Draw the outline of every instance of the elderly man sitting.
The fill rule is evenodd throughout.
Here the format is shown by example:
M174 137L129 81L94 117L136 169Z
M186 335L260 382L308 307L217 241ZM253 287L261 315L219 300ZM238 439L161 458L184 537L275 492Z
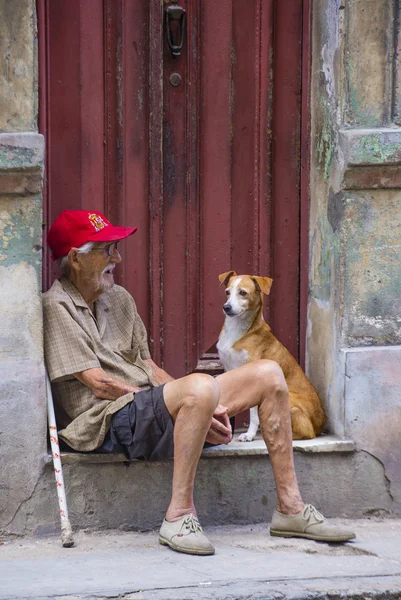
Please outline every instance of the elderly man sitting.
M55 259L59 259L62 275L44 295L45 356L54 395L61 439L77 451L124 452L129 459L161 460L174 457L172 497L159 534L160 542L178 551L193 554L214 554L214 549L198 522L193 496L195 473L205 441L215 444L229 444L232 438L229 417L252 407L258 406L262 434L268 448L277 490L277 509L273 514L270 531L273 535L289 537L296 536L321 541L343 542L356 537L353 533L328 524L312 505L303 505L294 469L287 386L281 369L275 362L264 360L248 364L214 378L204 374L193 374L175 380L152 361L148 350L147 335L133 299L127 291L113 282L113 269L122 261L117 242L134 233L136 228L113 226L101 213L86 211L64 211L52 225L47 241Z

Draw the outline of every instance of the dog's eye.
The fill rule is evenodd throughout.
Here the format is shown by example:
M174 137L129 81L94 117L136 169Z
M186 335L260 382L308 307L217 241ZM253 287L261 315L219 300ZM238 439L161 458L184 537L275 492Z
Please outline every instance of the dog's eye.
M240 295L244 297L247 296L247 292L244 290L240 290Z
M228 297L230 295L230 291L229 290L225 290L227 291L225 292Z

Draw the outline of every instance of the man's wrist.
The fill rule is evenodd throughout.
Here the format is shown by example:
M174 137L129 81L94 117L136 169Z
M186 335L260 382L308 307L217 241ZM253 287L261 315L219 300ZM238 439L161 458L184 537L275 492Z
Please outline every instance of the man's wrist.
M154 384L158 385L162 385L174 380L174 378L169 375L166 371L160 368L151 358L144 361L150 366L152 373L152 380Z

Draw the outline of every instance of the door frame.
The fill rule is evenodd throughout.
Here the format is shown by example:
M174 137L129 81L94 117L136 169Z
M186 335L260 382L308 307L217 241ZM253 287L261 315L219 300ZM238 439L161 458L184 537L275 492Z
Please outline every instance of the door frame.
M286 339L299 329L298 349L300 363L304 367L306 338L309 258L309 242L310 112L311 20L312 14L311 0L295 0L289 4L274 0L274 74L280 70L287 75L281 78L275 77L274 88L273 133L280 126L281 138L273 140L272 193L290 198L299 198L299 211L291 215L293 222L289 225L285 206L276 206L273 217L273 230L276 270L287 273L289 258L296 256L296 264L292 264L290 277L275 279L275 294L271 297L274 311L274 300L295 287L299 294L297 323L284 318L274 326L279 337ZM163 193L162 127L163 111L162 66L161 58L163 51L163 0L150 0L148 18L151 52L149 59L149 89L148 93L149 113L153 113L153 120L149 124L149 176L148 187L149 209L153 216L150 222L151 249L153 265L150 292L151 303L150 338L156 339L161 325L161 303L160 296L162 257L160 251L161 211ZM48 130L49 78L46 0L36 0L38 21L39 101L39 130L45 137L48 158ZM118 44L118 32L113 27L113 15L124 9L124 0L105 0L105 11L112 6L115 13L111 13L105 34L112 37L110 44ZM49 211L50 196L46 174L51 167L47 157L43 191L43 210L45 222ZM293 132L298 130L299 154L298 159L294 165L293 144L284 141L293 140ZM298 238L283 241L289 227L299 232ZM118 181L110 183L111 189L118 193ZM45 246L44 265L48 259L48 254ZM117 121L111 121L110 127L117 127ZM109 156L109 161L115 161L117 157ZM160 358L157 353L153 356L157 362ZM291 17L295 15L300 18L300 22Z

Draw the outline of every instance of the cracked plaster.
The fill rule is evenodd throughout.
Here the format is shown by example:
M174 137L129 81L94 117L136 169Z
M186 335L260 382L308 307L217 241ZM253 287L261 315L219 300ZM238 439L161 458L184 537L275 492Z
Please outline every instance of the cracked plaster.
M397 237L401 212L400 178L392 170L401 160L400 131L389 122L392 88L391 75L393 67L393 2L379 3L369 0L351 0L347 3L324 0L314 5L312 36L312 46L317 49L312 55L312 77L310 249L310 290L307 333L307 372L319 392L328 411L330 431L342 435L347 422L346 412L353 401L348 395L350 388L345 372L344 346L364 346L399 344L401 340L401 322L399 312L399 295L401 271L400 251L401 247ZM382 189L363 189L367 182ZM362 22L364 35L356 35ZM348 181L356 191L345 190ZM375 439L374 425L370 434ZM365 410L360 403L357 410ZM368 392L374 394L374 387Z
M399 442L401 417L401 400L400 396L401 382L401 346L349 349L344 352L346 364L346 402L345 409L346 435L350 436L356 443L357 447L375 457L383 467L388 484L388 490L398 507L401 502L401 447Z

